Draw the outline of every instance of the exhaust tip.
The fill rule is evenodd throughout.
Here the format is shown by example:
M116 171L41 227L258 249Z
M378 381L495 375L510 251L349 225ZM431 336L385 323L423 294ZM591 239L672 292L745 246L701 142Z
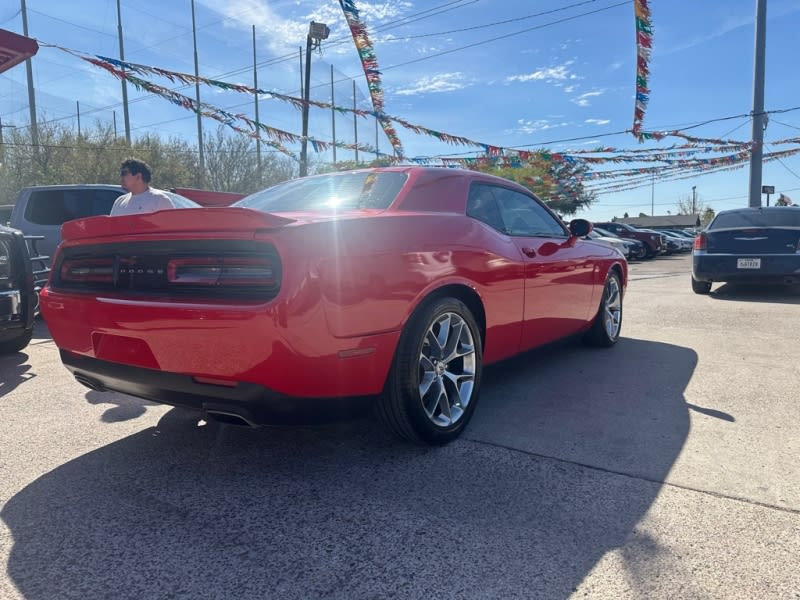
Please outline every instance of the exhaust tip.
M106 391L105 386L98 380L81 373L75 373L74 377L77 382L92 390L102 392Z
M239 426L243 426L255 428L255 427L259 426L251 420L239 413L214 409L210 410L206 409L205 413L209 418L221 423Z

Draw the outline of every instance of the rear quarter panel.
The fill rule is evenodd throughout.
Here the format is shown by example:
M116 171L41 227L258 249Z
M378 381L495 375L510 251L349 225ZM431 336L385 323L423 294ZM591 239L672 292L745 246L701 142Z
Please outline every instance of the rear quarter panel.
M321 302L332 335L341 338L356 337L400 330L420 303L440 288L453 285L473 290L483 304L486 316L485 360L489 362L515 353L519 347L523 305L524 271L514 244L479 222L462 215L431 213L386 213L369 219L350 219L301 226L294 233L291 226L284 229L276 241L283 256L305 256L310 269L308 284L318 288Z

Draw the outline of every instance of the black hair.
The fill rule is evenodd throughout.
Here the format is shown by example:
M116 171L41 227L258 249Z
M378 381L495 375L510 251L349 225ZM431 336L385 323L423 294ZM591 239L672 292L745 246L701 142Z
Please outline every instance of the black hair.
M133 158L129 158L122 162L120 169L122 170L127 169L132 175L141 174L144 182L149 183L151 180L151 169L149 165L143 161Z

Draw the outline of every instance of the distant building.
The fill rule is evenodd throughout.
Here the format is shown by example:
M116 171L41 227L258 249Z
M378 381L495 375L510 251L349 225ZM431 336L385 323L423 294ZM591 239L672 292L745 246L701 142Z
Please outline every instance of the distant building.
M693 214L691 215L675 215L649 216L630 218L620 218L614 219L615 221L633 226L639 228L654 228L675 229L694 228L702 226L699 214Z

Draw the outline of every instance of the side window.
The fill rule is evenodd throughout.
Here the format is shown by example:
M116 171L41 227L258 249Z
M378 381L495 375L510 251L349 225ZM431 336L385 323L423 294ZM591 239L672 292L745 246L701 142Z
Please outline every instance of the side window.
M39 225L60 225L67 220L73 218L69 209L65 203L64 192L61 190L44 190L32 192L28 199L28 203L25 209L25 218L28 222Z
M48 190L36 191L31 194L25 212L25 219L32 223L40 225L60 225L69 220L93 216L109 214L113 203L120 193L114 190L76 189L68 189L64 190Z
M501 214L497 200L493 191L499 188L482 184L473 184L470 189L467 205L467 216L474 218L503 233L507 233L507 228Z
M513 190L501 187L495 187L494 192L498 202L503 220L507 224L509 235L544 237L556 237L567 238L568 234L562 223L555 217L537 200L529 196Z

